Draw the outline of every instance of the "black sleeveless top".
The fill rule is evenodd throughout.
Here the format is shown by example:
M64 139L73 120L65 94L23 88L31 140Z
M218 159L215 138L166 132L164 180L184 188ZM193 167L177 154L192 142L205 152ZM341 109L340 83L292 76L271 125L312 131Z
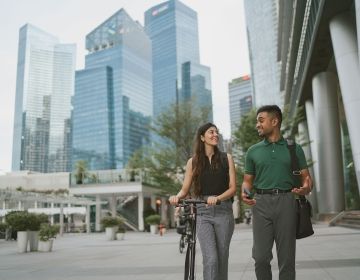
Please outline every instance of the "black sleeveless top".
M206 196L220 195L224 192L229 189L229 168L227 154L223 152L220 152L220 157L221 159L219 167L217 169L211 168L210 160L207 159L205 163L205 168L200 176L201 195Z

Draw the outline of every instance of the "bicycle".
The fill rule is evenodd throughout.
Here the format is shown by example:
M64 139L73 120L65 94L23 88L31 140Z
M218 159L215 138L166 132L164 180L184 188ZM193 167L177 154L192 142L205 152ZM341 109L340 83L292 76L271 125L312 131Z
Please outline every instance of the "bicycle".
M206 200L184 199L185 200L180 200L178 206L184 208L184 213L181 217L183 218L185 231L180 240L181 241L184 235L184 248L185 246L185 241L187 244L187 248L185 262L184 280L195 280L195 266L196 232L197 208L197 204L206 204ZM179 251L180 249L180 244L179 245Z
M180 207L182 208L181 212L182 212L179 216L179 220L176 228L177 232L177 233L181 235L179 242L179 252L182 254L185 248L188 243L188 236L187 232L190 232L189 220L190 209L190 205L185 205L187 206Z

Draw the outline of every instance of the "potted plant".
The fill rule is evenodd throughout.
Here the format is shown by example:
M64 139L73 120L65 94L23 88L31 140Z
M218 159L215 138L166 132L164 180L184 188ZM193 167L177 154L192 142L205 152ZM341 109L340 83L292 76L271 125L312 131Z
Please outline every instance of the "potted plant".
M154 214L145 218L145 223L150 225L150 231L152 234L156 234L158 229L158 225L159 225L161 219L160 215L156 214Z
M0 239L6 239L6 232L8 227L9 226L5 223L0 222Z
M29 222L28 229L29 249L29 251L37 251L38 249L38 233L40 229L41 220L37 217L39 216L38 214L30 213L28 215L28 224Z
M60 226L58 225L53 225L46 223L41 225L39 233L39 251L46 252L50 252L52 249L53 244L53 240L55 239L58 232L59 232Z
M125 229L124 225L120 225L116 233L116 239L119 240L124 240L126 230Z
M88 177L87 166L87 162L83 160L80 160L76 162L75 167L76 168L75 172L76 184L83 184L85 179Z
M106 239L109 240L115 240L115 236L117 231L118 231L119 225L123 224L122 223L122 220L118 217L107 216L103 218L102 217L101 222L102 225L105 229Z
M17 234L17 249L19 253L23 253L27 252L28 237L29 221L29 213L26 211L14 211L9 213L5 216L5 218L7 223L13 232L15 231Z

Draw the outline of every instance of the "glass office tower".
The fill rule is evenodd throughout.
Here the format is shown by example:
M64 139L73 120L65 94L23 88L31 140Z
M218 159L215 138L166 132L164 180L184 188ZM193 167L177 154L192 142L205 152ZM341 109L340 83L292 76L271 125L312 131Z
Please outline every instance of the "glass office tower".
M229 90L229 103L230 113L231 131L232 135L236 130L240 124L241 117L248 113L252 108L253 104L252 99L252 88L250 76L246 75L241 77L234 79L228 84Z
M154 111L155 118L170 105L175 103L177 99L177 93L184 93L191 96L188 86L188 91L182 89L182 82L187 79L190 82L190 71L187 77L182 77L182 72L187 70L182 67L190 69L194 72L194 77L196 72L200 72L205 81L202 81L204 90L199 97L200 101L202 97L207 96L206 105L211 105L210 68L200 65L199 52L198 25L196 12L177 0L171 0L155 6L145 12L145 25L146 31L152 42L153 79ZM196 88L195 81L192 89ZM187 66L182 65L188 62ZM206 88L207 93L204 94Z
M182 64L182 70L181 97L185 99L191 99L195 102L197 106L202 107L207 106L210 110L208 122L213 122L212 105L211 84L210 71L209 67L194 63L190 62L186 62Z
M73 168L78 160L85 160L91 170L123 168L134 151L150 143L149 125L152 114L152 81L151 58L151 44L150 40L139 23L131 19L124 9L121 9L86 36L86 49L90 52L86 55L85 64L85 69L76 72L73 120Z
M254 95L254 102L256 107L259 107L263 105L275 104L281 107L283 106L283 98L280 93L280 63L277 56L278 38L278 27L277 0L245 0L245 9L247 30L251 69L251 73Z
M69 171L71 163L71 100L74 90L75 56L76 50L75 44L60 44L58 39L54 36L45 32L34 26L27 24L20 28L16 88L15 114L13 142L12 171L29 170L41 172L50 172Z

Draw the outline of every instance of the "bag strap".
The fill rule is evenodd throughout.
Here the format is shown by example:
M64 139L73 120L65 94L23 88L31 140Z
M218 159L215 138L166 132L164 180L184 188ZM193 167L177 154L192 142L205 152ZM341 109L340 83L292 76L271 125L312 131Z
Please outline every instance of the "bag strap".
M299 166L298 159L296 155L296 145L294 140L289 138L287 138L287 146L289 150L290 154L291 165L291 169L292 175L294 179L296 186L294 187L299 188L300 188L300 180L301 172ZM300 199L305 199L305 196L301 195L299 195Z

